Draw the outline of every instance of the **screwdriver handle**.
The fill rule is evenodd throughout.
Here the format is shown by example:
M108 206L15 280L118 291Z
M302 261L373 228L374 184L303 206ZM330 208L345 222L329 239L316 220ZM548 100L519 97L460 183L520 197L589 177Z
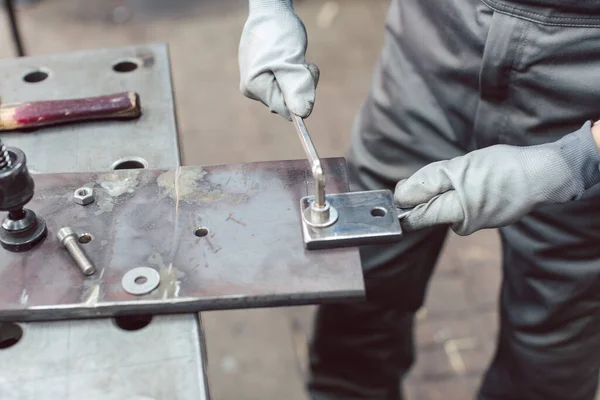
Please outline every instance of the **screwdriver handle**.
M77 122L96 120L121 119L129 119L138 118L141 114L141 106L138 94L130 91L103 96L75 99L39 101L17 103L0 105L0 132Z

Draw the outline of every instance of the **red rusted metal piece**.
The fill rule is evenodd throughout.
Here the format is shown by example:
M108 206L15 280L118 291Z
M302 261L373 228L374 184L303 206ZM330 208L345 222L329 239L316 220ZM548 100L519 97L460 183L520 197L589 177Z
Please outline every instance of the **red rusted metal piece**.
M0 131L8 131L84 121L95 120L120 119L129 119L138 118L141 114L141 106L139 96L136 92L124 92L115 94L95 97L75 99L41 101L16 103L12 104L0 105Z

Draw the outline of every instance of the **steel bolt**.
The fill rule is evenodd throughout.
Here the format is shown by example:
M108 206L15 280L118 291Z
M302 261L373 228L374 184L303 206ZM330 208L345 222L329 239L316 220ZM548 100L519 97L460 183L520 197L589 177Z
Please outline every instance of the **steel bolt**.
M58 232L57 236L62 246L65 247L79 268L85 275L90 275L94 274L95 270L94 266L85 254L79 244L77 235L73 229L69 227L63 227Z

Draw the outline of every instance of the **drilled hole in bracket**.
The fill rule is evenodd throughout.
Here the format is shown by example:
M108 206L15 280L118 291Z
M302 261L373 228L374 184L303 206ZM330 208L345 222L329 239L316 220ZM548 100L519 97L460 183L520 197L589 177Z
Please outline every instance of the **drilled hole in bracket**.
M385 208L379 207L374 207L371 211L371 215L374 217L383 217L387 214L387 210Z
M9 348L13 346L19 342L23 335L23 330L18 324L12 323L0 323L0 350Z

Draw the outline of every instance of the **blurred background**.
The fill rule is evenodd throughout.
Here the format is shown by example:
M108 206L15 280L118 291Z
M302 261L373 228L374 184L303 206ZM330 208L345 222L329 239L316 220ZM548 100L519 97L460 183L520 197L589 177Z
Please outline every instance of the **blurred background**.
M247 0L15 0L26 49L30 56L156 42L169 43L183 161L185 165L193 165L303 158L303 152L292 126L280 117L269 113L263 105L245 98L240 93L237 60L238 41L246 16ZM496 328L496 301L500 276L499 248L496 232L487 230L466 238L450 237L435 277L431 284L426 307L420 311L416 341L419 347L418 360L407 385L409 400L471 399L477 387L481 373L493 353ZM306 400L303 383L307 367L307 345L310 338L313 307L299 307L202 313L209 355L209 380L214 400ZM321 74L315 109L307 124L321 156L342 156L346 150L353 117L368 91L372 69L382 43L385 15L389 0L347 0L341 1L295 0L296 8L306 26L309 36L308 60L320 66ZM0 7L0 58L15 57L5 11Z

